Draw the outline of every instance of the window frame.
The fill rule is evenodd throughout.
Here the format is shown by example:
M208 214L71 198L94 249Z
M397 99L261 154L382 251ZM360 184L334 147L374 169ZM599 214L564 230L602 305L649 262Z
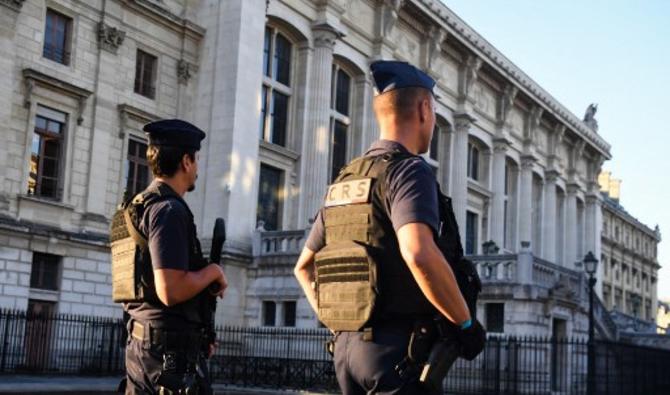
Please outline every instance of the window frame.
M35 177L35 192L26 191L26 195L35 198L59 202L63 200L64 196L64 187L65 183L64 176L65 161L67 160L68 138L68 130L70 122L70 117L68 113L41 104L37 104L35 111L31 115L32 120L31 124L32 128L30 143L28 147L28 158L29 168L32 163L33 155L32 144L36 135L40 135L39 156ZM57 162L56 177L45 176L42 174L43 162L45 158L45 150L43 142L47 139L53 139L58 140L58 157L54 158ZM46 196L41 194L41 187L43 178L55 179L55 192L54 196ZM61 129L60 133L54 133L48 130L48 126L50 122L60 124ZM48 116L49 112L57 113L62 115L63 122ZM42 129L38 127L38 118L44 119L46 123L46 128ZM30 188L32 173L31 169L28 170L27 186Z
M277 186L277 220L276 229L268 229L264 227L265 231L272 230L283 230L284 218L283 211L285 204L285 185L286 171L283 169L267 163L261 162L258 169L258 189L256 198L257 202L256 215L256 227L258 227L259 219L259 209L261 193L261 182L262 168L265 167L277 171L279 174L279 180ZM263 224L267 226L267 223Z
M260 95L261 111L259 115L259 139L268 143L288 148L291 140L291 128L294 90L292 86L295 82L296 44L289 36L280 29L272 25L265 25L264 36L262 75L262 81ZM290 49L288 77L289 86L279 81L274 74L275 70L274 60L276 56L275 52L277 36L280 36L290 44ZM274 112L272 109L274 105L274 91L287 97L285 124L285 128L283 138L284 142L278 143L274 142L275 134L273 128ZM266 50L266 35L269 31L271 38L268 50L267 61L265 56ZM265 103L264 107L261 105Z
M481 176L480 172L482 161L482 148L477 144L470 140L468 141L467 156L467 178L473 181L477 182L481 182ZM473 155L475 150L476 150L476 155ZM476 161L472 160L476 157Z
M42 46L42 57L56 63L69 67L72 63L73 54L74 18L67 14L50 6L47 6L44 16L44 21L43 26L44 30ZM54 15L56 18L64 20L65 24L63 35L64 34L62 59L57 59L55 55L49 55L50 53L55 52L53 45L47 51L47 35L49 31L47 27L50 15ZM55 33L56 27L52 27L51 33Z
M35 251L33 251L31 261L31 269L29 283L30 289L45 291L53 291L57 292L61 290L61 278L63 263L63 258L62 256ZM37 264L38 268L38 274L39 278L35 280L36 259L40 256L48 260L54 260L55 262L46 263L45 261L41 261ZM53 282L53 287L45 287L44 285L45 278L51 278ZM46 273L44 269L48 265L55 265L55 268Z
M479 241L481 228L480 223L481 219L481 215L478 211L472 210L468 208L466 211L465 242L464 251L465 255L477 255L479 252ZM474 231L473 250L469 254L468 243L469 231L468 222L469 214L474 215Z
M139 137L134 134L129 134L125 148L124 179L123 186L124 196L127 192L127 197L131 197L145 189L153 180L153 176L146 157L146 152L144 158L138 157L132 157L131 159L130 153L131 144L134 143L143 145L148 147L148 141L144 138ZM142 165L146 167L147 171L147 185L136 191L128 191L128 184L130 171L130 167L134 161L132 159L136 159L134 167L135 167L135 177L137 181L137 168Z
M159 61L160 57L156 54L143 48L140 47L136 48L135 65L135 76L133 84L133 92L136 94L151 100L155 100L158 95L158 89ZM148 87L149 91L145 92L142 88L147 86L143 81L143 79L146 68L142 67L142 74L138 75L140 59L153 59L153 65L151 73L151 80ZM142 66L146 64L143 60ZM140 84L138 87L138 80Z
M330 106L329 110L330 114L329 133L330 148L328 161L329 165L329 180L333 181L340 171L335 169L334 156L335 140L337 131L335 127L339 124L344 126L345 141L343 149L344 151L344 159L342 166L346 165L350 157L350 149L353 135L351 134L353 101L355 87L354 84L354 75L335 61L332 66L331 71L331 79ZM349 78L347 97L347 114L341 113L337 108L337 102L339 97L338 84L340 72Z

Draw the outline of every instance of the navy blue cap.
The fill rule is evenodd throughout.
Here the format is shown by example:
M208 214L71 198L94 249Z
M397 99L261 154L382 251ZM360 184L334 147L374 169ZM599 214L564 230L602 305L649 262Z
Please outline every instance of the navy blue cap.
M177 119L165 119L146 124L143 129L148 135L150 144L158 146L181 146L200 150L201 146L201 141L205 138L206 134L200 129L188 122Z
M433 89L436 83L435 80L425 73L409 63L398 61L374 61L370 66L376 96L396 89L414 87L425 88L433 93Z

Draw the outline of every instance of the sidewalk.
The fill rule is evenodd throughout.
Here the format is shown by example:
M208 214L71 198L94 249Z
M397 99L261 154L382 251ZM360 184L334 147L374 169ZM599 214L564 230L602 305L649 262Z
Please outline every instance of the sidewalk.
M116 394L116 389L121 377L115 377L45 376L15 375L0 375L0 394L16 394L27 395L31 394L70 395L109 395ZM314 393L302 391L290 391L266 389L235 387L227 386L215 383L214 387L216 395L318 395Z

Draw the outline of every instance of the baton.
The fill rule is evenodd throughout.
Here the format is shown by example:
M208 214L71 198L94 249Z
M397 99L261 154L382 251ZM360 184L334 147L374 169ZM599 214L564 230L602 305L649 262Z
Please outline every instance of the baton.
M226 233L225 222L223 218L217 218L213 229L213 233L210 251L210 262L214 263L219 264L221 260L222 248L225 242L226 238ZM220 290L220 286L218 282L214 282L208 286L208 290L212 293L216 293Z

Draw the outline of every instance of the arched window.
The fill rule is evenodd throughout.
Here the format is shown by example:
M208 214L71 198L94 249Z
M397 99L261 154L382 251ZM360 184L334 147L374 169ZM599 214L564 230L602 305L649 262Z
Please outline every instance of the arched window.
M263 83L261 95L261 112L259 129L260 139L282 146L286 146L289 114L289 102L292 94L291 81L291 72L293 45L289 39L272 27L268 26L265 31L263 65Z
M336 178L340 170L347 162L347 155L349 143L349 130L351 126L351 119L350 115L351 109L352 77L338 65L334 64L332 68L331 99L331 119L330 124L331 134L331 156L330 160L331 166L330 173L331 177L331 181Z

